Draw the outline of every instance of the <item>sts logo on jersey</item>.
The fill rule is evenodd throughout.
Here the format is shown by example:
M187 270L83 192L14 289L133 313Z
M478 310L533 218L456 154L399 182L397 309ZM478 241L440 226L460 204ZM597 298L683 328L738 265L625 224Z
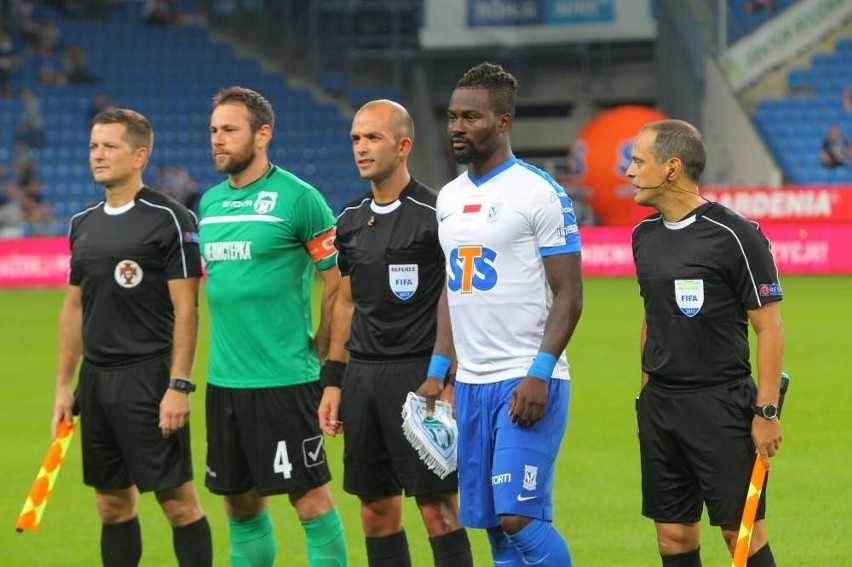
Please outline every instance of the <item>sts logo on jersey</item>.
M474 289L481 291L491 290L497 284L498 276L495 264L497 253L492 249L479 245L458 246L452 251L449 260L448 286L449 290L465 294L472 293Z

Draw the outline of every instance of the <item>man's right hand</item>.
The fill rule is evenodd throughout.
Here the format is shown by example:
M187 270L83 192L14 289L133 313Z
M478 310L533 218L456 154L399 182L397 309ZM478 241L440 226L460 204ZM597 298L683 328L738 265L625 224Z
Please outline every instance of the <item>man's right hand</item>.
M339 412L341 401L341 388L334 386L327 386L323 388L323 394L318 409L319 428L325 433L331 436L335 436L343 431L343 424L339 419Z
M60 423L64 420L68 426L73 425L73 413L74 395L70 386L66 387L58 387L55 394L54 408L51 426L51 435L52 439L56 438Z
M432 417L434 412L435 403L441 394L443 389L443 384L438 378L432 377L428 377L421 385L415 393L415 394L424 398L426 402L426 407L427 417Z

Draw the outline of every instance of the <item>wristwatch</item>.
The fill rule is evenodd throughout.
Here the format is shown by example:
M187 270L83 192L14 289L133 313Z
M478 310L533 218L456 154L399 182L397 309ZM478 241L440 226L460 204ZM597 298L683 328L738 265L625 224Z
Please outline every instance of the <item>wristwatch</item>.
M196 385L190 381L182 378L171 378L169 384L169 388L173 389L186 394L190 394L196 390Z
M755 415L759 416L767 420L773 420L778 418L779 409L777 405L772 403L766 403L759 406L755 406L754 411Z

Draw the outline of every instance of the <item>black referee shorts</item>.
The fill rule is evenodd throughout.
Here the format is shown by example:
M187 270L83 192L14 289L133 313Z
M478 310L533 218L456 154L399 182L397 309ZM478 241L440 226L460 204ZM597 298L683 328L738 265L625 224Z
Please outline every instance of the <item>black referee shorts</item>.
M222 495L238 495L256 487L259 493L264 496L287 493L295 493L320 486L330 481L331 477L327 463L323 436L318 424L317 411L321 395L318 381L298 385L250 389L226 388L208 384L206 398L208 447L206 485L211 492Z
M351 359L348 365L342 389L341 418L344 425L344 489L349 493L361 496L386 496L399 494L404 490L407 497L444 492L456 492L458 484L456 473L441 479L421 461L416 451L405 438L402 429L402 406L409 392L416 391L425 379L429 357L396 361L370 361Z
M689 391L665 389L650 382L642 389L638 405L638 419L642 477L643 515L660 522L689 523L700 521L702 505L706 504L711 525L734 525L740 523L756 452L751 435L756 385L750 377L733 382ZM766 493L764 489L755 519L764 519Z
M170 359L166 357L131 366L112 368L97 367L84 361L80 373L82 447L84 484L103 489L121 489L136 485L140 492L157 491L178 486L193 479L190 445L189 425L164 439L159 426L160 402L167 389L170 375Z

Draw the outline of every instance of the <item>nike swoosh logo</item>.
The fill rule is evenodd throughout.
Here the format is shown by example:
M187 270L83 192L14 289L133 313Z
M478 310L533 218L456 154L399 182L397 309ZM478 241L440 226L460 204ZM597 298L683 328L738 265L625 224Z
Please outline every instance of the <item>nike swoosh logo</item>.
M530 496L523 496L519 494L517 497L517 501L519 502L523 502L535 499L538 497L534 495Z
M439 222L442 222L447 218L456 213L453 212L449 212L451 213L445 213L440 216Z

